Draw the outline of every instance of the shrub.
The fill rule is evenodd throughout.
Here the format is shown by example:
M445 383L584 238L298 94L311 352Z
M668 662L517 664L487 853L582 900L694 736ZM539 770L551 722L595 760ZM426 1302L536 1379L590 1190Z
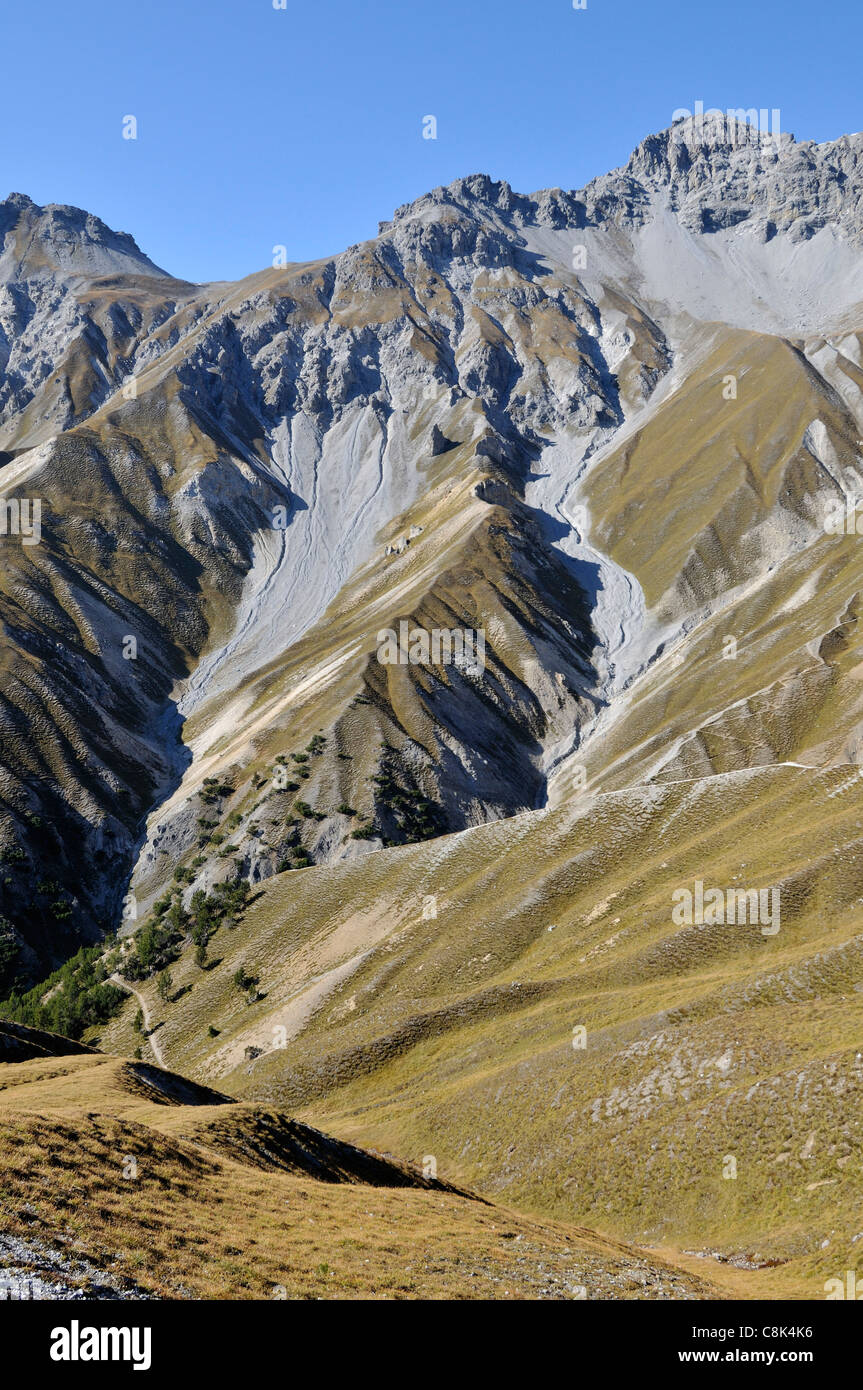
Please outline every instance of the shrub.
M242 992L250 991L256 988L259 982L259 977L246 971L245 966L241 965L234 973L233 977L233 981L238 990Z
M371 823L351 831L351 838L357 840L369 840L379 838L379 832L374 823Z
M206 778L200 792L201 799L208 804L233 794L235 790L233 786L227 783L219 783L218 778Z
M122 965L121 972L124 978L129 981L141 980L162 969L177 958L185 925L185 915L175 902L166 921L155 920L146 922L136 935L134 948Z

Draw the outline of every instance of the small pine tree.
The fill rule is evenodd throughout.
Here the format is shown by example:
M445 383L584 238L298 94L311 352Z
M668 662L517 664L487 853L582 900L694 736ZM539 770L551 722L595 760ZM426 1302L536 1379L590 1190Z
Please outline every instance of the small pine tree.
M235 972L233 978L234 983L238 990L245 992L252 990L258 985L258 976L247 972L245 966L241 965Z

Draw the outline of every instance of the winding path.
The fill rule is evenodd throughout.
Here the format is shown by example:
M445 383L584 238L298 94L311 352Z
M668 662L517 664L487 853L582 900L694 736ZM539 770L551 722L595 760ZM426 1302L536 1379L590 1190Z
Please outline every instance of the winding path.
M151 1021L148 1006L142 995L117 972L108 977L110 981L136 998L142 1011L146 1036L156 1061L161 1066L167 1069L160 1043L151 1030Z

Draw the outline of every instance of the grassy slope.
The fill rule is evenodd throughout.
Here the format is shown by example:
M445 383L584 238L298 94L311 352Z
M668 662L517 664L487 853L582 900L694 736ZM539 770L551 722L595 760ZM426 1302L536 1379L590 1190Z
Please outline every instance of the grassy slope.
M581 1286L589 1297L711 1297L715 1293L704 1280L573 1227L534 1221L429 1183L393 1162L306 1134L301 1156L315 1160L288 1170L264 1148L254 1146L265 1119L269 1144L291 1127L284 1117L229 1103L212 1104L213 1095L165 1072L93 1055L0 1064L0 1219L4 1231L90 1262L161 1297L245 1298L576 1297Z
M791 345L759 335L719 331L713 349L655 415L592 475L588 499L599 542L638 577L659 623L697 617L695 628L662 653L588 738L582 753L596 796L575 795L565 767L552 788L551 809L325 870L285 874L267 883L239 927L216 936L214 969L201 973L187 957L173 973L183 996L158 1014L162 1046L172 1063L235 1093L295 1107L351 1136L414 1156L434 1152L444 1175L555 1218L581 1220L625 1238L771 1267L734 1275L734 1287L797 1297L820 1297L824 1280L853 1265L860 1192L861 877L862 788L855 767L860 698L856 595L863 577L856 538L823 536L817 513L832 484L805 431L818 418L842 467L855 469L855 422ZM774 938L747 927L675 927L671 894L697 877L714 886L782 887L782 929ZM357 602L310 634L319 662L365 604ZM250 1007L230 982L239 963L259 972L265 999ZM112 1047L132 1047L129 1010L105 1032ZM728 371L738 375L738 400L724 401L721 382ZM439 561L434 516L427 516L423 543ZM780 760L842 765L832 771L774 766ZM423 569L420 549L401 562L406 578ZM728 634L738 637L737 658L720 659ZM587 1028L586 1050L571 1047L577 1025ZM422 917L428 896L436 897L437 918ZM722 1177L733 1157L738 1177Z
M861 931L863 787L855 773L774 768L587 798L582 806L531 814L427 844L383 852L356 864L279 876L267 884L239 927L218 933L212 950L221 963L204 973L186 961L173 975L191 991L157 1014L161 1043L171 1064L235 1093L291 1107L356 1139L414 1157L435 1153L442 1176L556 1218L582 1220L630 1240L787 1262L756 1277L764 1292L816 1298L826 1277L851 1266L859 1220L861 1067L855 1046L863 1016ZM672 892L699 877L716 886L782 887L781 931L771 938L748 926L676 927L671 922ZM230 983L240 961L260 971L266 997L251 1007ZM120 1049L132 1045L128 1012L105 1032L106 1045ZM586 1050L571 1046L576 1024L587 1027ZM435 894L438 917L423 921L423 902ZM727 1154L737 1159L737 1179L721 1176ZM221 1031L214 1041L205 1032L212 1019ZM248 1046L265 1054L247 1061Z

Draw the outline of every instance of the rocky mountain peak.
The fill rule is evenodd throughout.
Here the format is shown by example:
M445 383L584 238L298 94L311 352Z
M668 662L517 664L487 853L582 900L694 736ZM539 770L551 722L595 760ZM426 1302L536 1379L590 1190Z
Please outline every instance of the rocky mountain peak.
M806 240L826 224L838 225L855 244L863 234L863 134L848 135L827 143L798 142L793 135L778 128L771 112L766 130L740 118L742 113L727 112L720 117L684 118L641 141L624 165L593 180L580 190L545 189L526 196L485 174L473 174L436 189L397 209L391 221L379 224L382 235L409 221L431 222L457 216L485 222L505 231L525 227L632 226L643 225L658 202L667 205L688 231L709 233L747 221L758 225L766 239L784 229L796 240Z
M806 240L823 227L833 224L856 244L863 234L861 162L863 135L846 136L832 143L797 142L794 136L777 128L771 112L769 129L759 128L730 112L718 118L686 118L640 142L625 166L591 182L582 193L594 222L609 217L616 223L643 223L657 204L666 204L688 231L712 233L746 221L760 227L766 240L783 230L795 240Z
M98 217L80 208L55 204L40 206L25 194L15 192L9 195L0 205L0 282L17 283L27 279L54 276L61 279L88 278L117 274L160 276L167 274L143 253L131 235L113 230Z

